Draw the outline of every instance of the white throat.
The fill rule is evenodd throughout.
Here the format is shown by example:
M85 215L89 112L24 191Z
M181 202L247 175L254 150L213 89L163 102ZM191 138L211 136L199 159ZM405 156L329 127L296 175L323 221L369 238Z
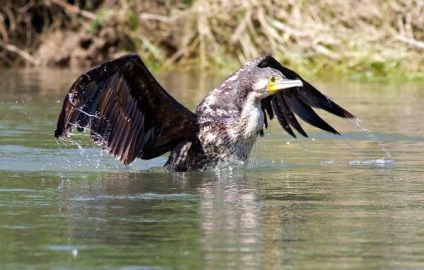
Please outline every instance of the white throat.
M263 111L259 102L255 102L249 99L245 104L241 113L239 121L237 124L237 129L239 133L243 138L245 140L251 140L251 139L255 140L257 136L259 131L263 128L264 122L264 115Z

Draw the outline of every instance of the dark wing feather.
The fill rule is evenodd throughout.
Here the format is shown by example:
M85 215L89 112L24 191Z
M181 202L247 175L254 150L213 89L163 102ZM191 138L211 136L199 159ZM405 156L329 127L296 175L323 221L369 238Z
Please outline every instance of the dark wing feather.
M288 104L288 100L286 96L278 95L274 95L273 102L279 104L281 108L283 115L287 122L287 123L293 127L300 133L304 136L307 137L306 133L303 129L295 116L294 112L293 114L293 110ZM294 138L293 134L291 134Z
M275 112L275 113L280 124L286 132L290 134L291 136L296 137L288 122L287 118L284 113L286 112L281 108L281 107L279 103L273 100L272 103L272 107Z
M340 134L319 116L315 112L313 109L301 100L295 95L295 90L289 89L287 93L283 96L286 102L287 106L293 110L301 119L310 124L314 126L335 134ZM307 136L303 130L303 133L297 129L303 136ZM278 95L279 98L283 95ZM300 127L299 123L296 124ZM294 115L292 119L295 119Z
M91 137L95 143L105 148L125 164L129 164L137 157L148 159L156 157L173 149L180 141L192 139L197 130L197 116L179 103L166 92L154 78L137 55L126 55L93 68L80 76L72 86L64 101L55 132L55 137L66 137L75 128L80 131L88 127L91 131Z
M272 95L262 101L262 107L272 120L274 112L280 124L291 136L296 137L290 127L294 127L299 133L306 137L307 135L298 122L294 114L298 115L304 121L314 126L332 133L339 134L335 129L316 114L312 107L322 109L340 117L347 118L352 118L356 117L324 95L295 72L283 66L274 58L268 55L258 58L257 67L270 67L279 70L289 79L300 79L303 83L303 87L299 87L295 89L287 89ZM273 109L273 113L269 112Z

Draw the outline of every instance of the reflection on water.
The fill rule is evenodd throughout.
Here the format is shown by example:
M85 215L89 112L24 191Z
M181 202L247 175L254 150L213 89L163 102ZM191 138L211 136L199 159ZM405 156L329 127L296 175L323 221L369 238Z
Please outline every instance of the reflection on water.
M97 174L84 180L72 179L61 181L58 190L58 206L64 227L63 232L69 246L78 250L79 254L109 253L111 246L124 246L128 253L124 256L127 261L136 258L149 265L174 265L178 262L208 269L237 268L277 268L282 265L297 268L313 267L327 269L331 266L348 264L355 268L391 267L398 264L419 265L420 261L410 260L419 258L422 251L422 197L423 185L419 183L400 187L390 169L373 169L364 173L361 169L350 173L324 167L325 176L306 173L304 169L253 171L238 170L215 173L173 174L137 173ZM411 254L410 249L419 253ZM261 179L266 173L267 179Z
M114 268L255 269L308 268L312 269L347 268L363 269L424 268L424 184L422 180L424 149L424 127L416 116L424 100L423 84L392 85L328 82L317 82L317 86L361 119L359 125L322 113L344 136L334 136L304 125L311 138L294 140L284 133L274 121L265 137L257 142L251 162L246 168L199 173L165 173L161 167L166 162L166 156L148 161L138 161L128 166L123 166L89 142L86 134L75 136L64 144L53 139L53 131L64 94L81 71L62 71L6 70L0 74L1 97L0 102L0 235L1 239L0 262L3 267L11 269L32 268ZM181 74L158 74L158 78L170 92L190 108L194 108L208 90L222 80L224 76L207 74L192 76Z

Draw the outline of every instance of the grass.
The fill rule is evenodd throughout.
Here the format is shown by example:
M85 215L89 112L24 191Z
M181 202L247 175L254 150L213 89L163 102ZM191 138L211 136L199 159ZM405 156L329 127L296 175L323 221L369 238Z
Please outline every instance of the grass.
M424 78L424 2L420 0L324 0L320 1L304 0L293 1L255 0L237 0L233 1L211 0L176 1L172 0L156 1L106 0L101 1L87 0L85 6L70 5L60 0L46 0L41 4L34 6L34 10L44 8L51 18L49 27L44 27L44 32L65 31L72 26L72 30L85 31L99 27L111 27L122 32L126 41L121 43L122 49L137 51L146 61L162 68L183 67L234 69L244 62L265 53L270 53L286 65L303 73L334 73L353 78L382 78L389 79L406 78L415 79ZM14 35L3 19L3 28L0 21L0 33ZM19 43L27 50L26 44L31 43L26 40ZM11 6L18 1L9 0ZM1 14L12 14L13 17L13 11ZM35 33L31 38L36 39Z

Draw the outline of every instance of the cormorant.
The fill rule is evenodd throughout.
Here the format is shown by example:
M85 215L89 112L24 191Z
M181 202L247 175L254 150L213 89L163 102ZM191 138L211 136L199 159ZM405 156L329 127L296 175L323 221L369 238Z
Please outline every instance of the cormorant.
M151 159L171 151L165 166L168 171L189 171L213 169L222 164L242 163L246 161L258 135L263 136L263 128L268 126L267 115L271 120L275 115L282 128L292 136L296 137L292 127L303 136L307 136L294 114L311 125L335 134L340 134L319 116L315 112L311 107L323 109L339 117L351 118L355 117L324 95L293 71L283 66L273 56L267 55L249 61L209 93L199 104L194 113L183 106L165 91L145 66L138 55L130 54L106 62L87 71L75 81L65 98L54 135L57 138L65 138L75 128L79 131L89 129L94 142L108 151L124 164L129 164L136 158Z

